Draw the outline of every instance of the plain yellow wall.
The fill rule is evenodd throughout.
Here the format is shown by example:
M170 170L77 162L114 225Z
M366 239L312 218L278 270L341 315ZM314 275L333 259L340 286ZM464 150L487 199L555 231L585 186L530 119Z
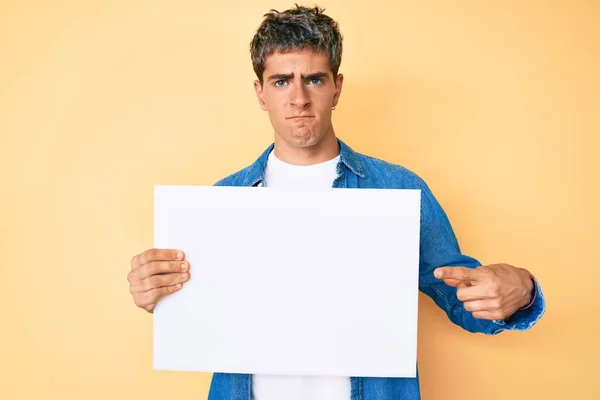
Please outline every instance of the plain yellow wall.
M126 1L0 2L0 258L0 399L205 399L211 375L152 371L152 316L133 306L126 279L130 257L153 244L153 184L208 184L252 162L273 138L268 119L255 102L248 44L264 13L271 8L286 9L294 4L286 1ZM333 118L338 135L357 150L408 167L424 177L448 213L464 251L485 263L506 262L533 270L543 286L548 302L547 314L532 331L491 337L470 334L453 325L428 297L420 297L419 358L423 399L599 399L599 304L592 292L599 286L600 123L600 7L598 1L389 1L321 1L329 14L339 21L346 42L341 71L345 74L344 92Z

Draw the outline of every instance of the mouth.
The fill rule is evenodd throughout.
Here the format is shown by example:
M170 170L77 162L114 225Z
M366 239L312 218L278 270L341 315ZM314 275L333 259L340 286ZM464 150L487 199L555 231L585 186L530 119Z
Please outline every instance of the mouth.
M286 117L286 119L299 119L312 118L315 116L309 115L301 115L297 116L294 116Z

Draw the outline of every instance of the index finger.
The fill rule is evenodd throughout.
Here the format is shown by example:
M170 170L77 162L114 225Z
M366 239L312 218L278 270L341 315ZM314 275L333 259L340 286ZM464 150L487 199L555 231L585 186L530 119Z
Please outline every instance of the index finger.
M477 273L474 269L463 267L443 267L437 268L434 272L434 276L439 279L452 279L462 281L473 281L477 280Z
M183 251L176 249L158 249L154 248L145 251L134 258L133 264L138 267L145 265L151 262L158 261L171 261L182 260L184 259L184 255Z

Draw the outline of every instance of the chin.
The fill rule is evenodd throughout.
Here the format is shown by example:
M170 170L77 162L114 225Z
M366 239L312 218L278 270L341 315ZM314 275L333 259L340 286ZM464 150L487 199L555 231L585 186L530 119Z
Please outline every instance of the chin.
M292 139L292 143L294 147L302 147L300 148L310 147L314 146L319 143L320 139L311 135L306 135L308 136L294 136L290 139Z
M289 140L289 143L295 147L310 147L315 145L319 143L322 137L316 135L312 132L308 131L302 132L296 132L292 133L288 136Z

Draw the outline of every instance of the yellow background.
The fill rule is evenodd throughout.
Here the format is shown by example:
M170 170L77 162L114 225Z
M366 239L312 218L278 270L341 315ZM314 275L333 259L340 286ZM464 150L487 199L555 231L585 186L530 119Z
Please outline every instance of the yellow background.
M0 257L0 399L204 399L211 375L152 371L152 316L133 306L126 278L131 257L153 244L153 184L208 184L252 162L272 139L271 126L255 100L248 44L264 13L271 8L286 9L294 4L286 1L55 1L1 1L0 6ZM547 315L531 331L490 337L468 333L451 324L427 296L420 297L419 358L423 399L599 399L599 305L592 292L599 286L600 123L600 7L598 1L388 1L321 1L329 14L339 21L346 42L341 70L345 75L345 87L333 119L339 136L358 151L404 165L424 177L448 213L464 251L485 263L506 262L533 270L543 286L548 303Z

